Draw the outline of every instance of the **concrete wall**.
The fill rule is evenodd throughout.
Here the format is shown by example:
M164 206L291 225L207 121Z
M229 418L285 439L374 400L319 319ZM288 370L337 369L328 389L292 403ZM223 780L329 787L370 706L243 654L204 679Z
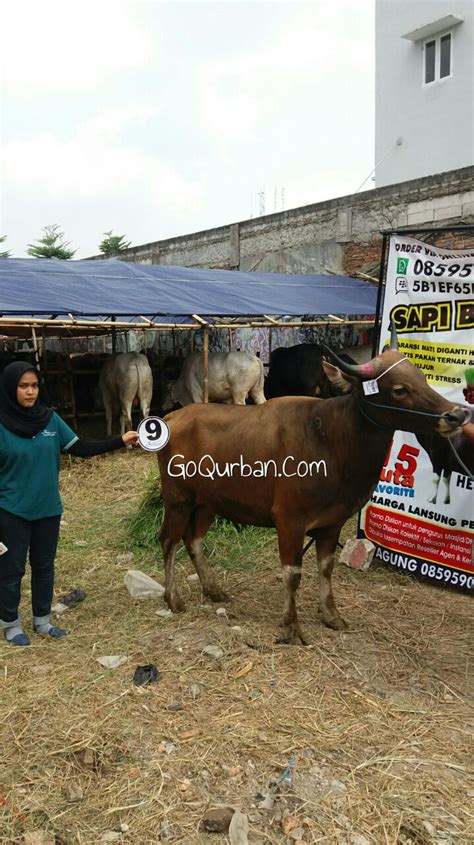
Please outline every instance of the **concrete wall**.
M306 273L337 273L350 274L376 264L380 257L380 230L394 227L474 223L474 166L331 200L204 231L129 248L118 257L127 261L195 267L237 269L244 271Z
M474 164L474 0L376 0L376 95L375 182L378 187ZM423 38L416 41L404 39L403 35L449 14L464 18L463 22L443 30L452 32L452 76L425 85L423 78ZM401 139L401 145L395 145L397 139Z

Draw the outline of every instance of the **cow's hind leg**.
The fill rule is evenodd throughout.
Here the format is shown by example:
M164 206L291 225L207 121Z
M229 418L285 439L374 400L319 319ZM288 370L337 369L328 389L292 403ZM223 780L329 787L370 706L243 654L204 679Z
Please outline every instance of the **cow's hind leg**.
M443 470L443 480L445 487L444 504L450 504L450 490L451 472L449 471Z
M132 401L123 401L121 409L121 436L127 431L132 430Z
M106 419L106 426L107 436L111 437L112 433L113 409L111 400L107 397L103 395L103 402L105 411Z
M438 492L439 484L440 484L441 476L434 472L432 478L433 486L433 490L432 494L428 497L427 501L430 503L436 504Z
M152 398L144 397L140 399L140 406L142 415L142 419L148 417L150 413L151 399Z
M249 394L253 400L255 404L262 404L266 402L265 397L262 386L255 386L250 390Z
M203 539L213 521L216 513L211 509L203 507L197 507L193 513L191 518L188 523L183 539L188 553L199 576L204 595L217 602L222 602L229 601L229 597L220 587L210 567L205 558L203 551Z
M165 572L165 589L164 598L170 610L174 612L181 612L185 610L185 605L176 588L174 568L177 548L184 535L193 507L180 505L179 508L166 508L163 523L160 532L160 541L163 553Z
M285 590L284 612L281 624L284 632L276 641L292 644L307 644L300 627L296 607L296 592L301 582L302 555L304 536L304 526L287 523L287 517L276 521L280 558L283 569L283 579Z
M327 532L319 530L315 533L320 587L319 605L325 625L336 630L340 630L347 627L346 623L340 615L336 607L332 590L331 578L335 560L335 553L339 536L340 529L338 527L337 532L331 531Z

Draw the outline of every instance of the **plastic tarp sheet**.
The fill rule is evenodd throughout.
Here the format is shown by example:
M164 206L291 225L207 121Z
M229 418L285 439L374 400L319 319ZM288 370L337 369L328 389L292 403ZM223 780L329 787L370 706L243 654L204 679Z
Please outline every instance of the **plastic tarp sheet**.
M172 315L174 322L181 322L180 317L196 314L228 317L237 316L260 316L265 314L292 316L334 314L339 316L375 314L377 287L361 280L337 275L293 275L185 268L175 266L136 264L114 260L81 261L46 259L0 259L0 315L39 317L70 314L76 317L111 317L126 319L138 314L151 318Z

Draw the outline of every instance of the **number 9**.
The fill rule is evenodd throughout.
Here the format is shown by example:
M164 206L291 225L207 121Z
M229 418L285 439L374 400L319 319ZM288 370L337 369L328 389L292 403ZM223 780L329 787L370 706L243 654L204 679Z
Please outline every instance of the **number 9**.
M170 431L166 422L158 417L147 417L139 423L137 430L139 443L147 451L158 451L164 448L168 442L170 437Z
M161 431L161 427L156 420L152 419L148 419L145 423L145 432L146 430L148 440L152 441L156 441L160 437Z

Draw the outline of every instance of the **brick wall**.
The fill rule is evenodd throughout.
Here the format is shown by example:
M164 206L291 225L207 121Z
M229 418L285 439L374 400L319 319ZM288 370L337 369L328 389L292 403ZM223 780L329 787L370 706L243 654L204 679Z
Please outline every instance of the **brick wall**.
M474 224L474 167L468 167L406 182L256 218L225 226L133 247L120 254L120 259L136 262L268 272L352 274L376 266L380 258L381 230L411 226L440 226L467 223Z

